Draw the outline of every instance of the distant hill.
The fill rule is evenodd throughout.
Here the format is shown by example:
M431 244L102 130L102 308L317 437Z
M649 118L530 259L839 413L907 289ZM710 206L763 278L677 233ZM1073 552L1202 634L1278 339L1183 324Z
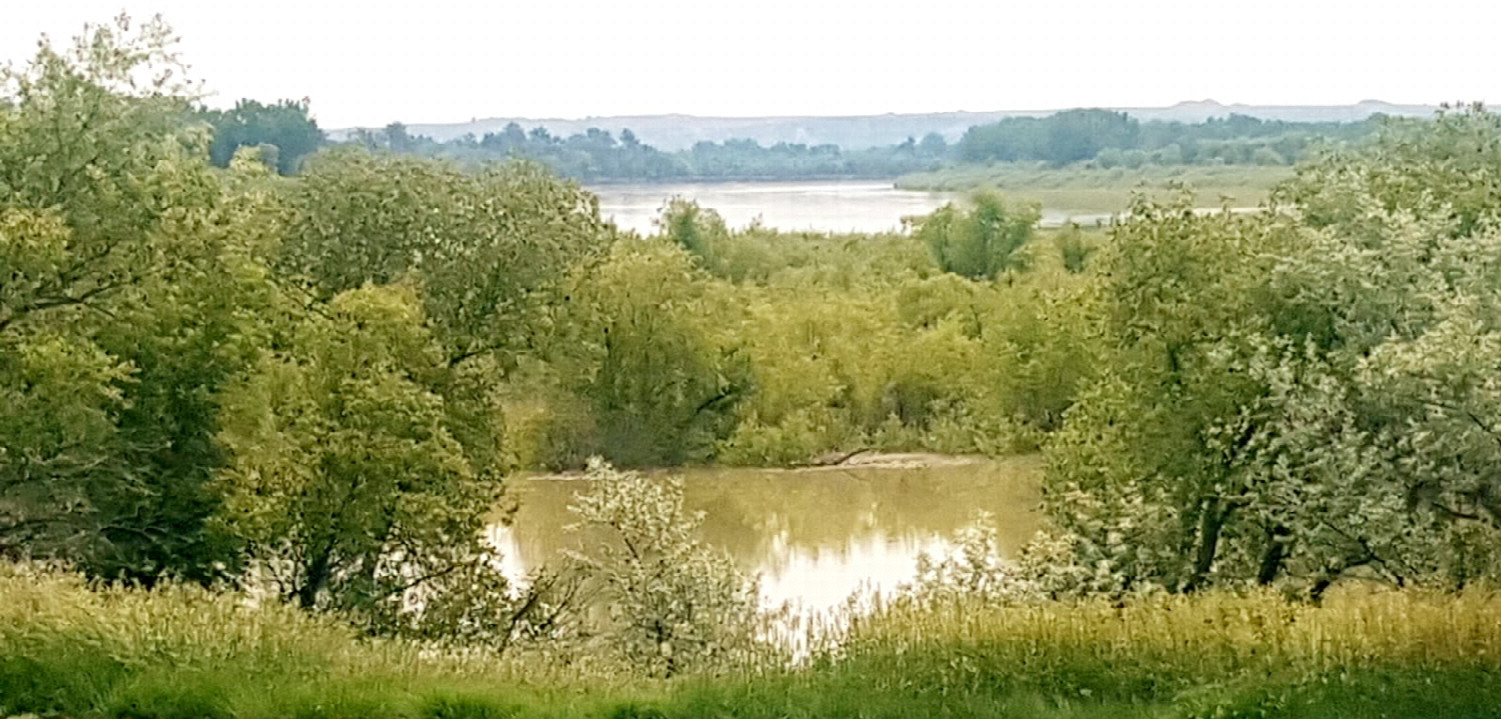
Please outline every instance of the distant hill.
M753 139L766 146L777 143L834 144L849 150L897 144L909 137L918 138L935 131L953 143L970 127L1016 116L1047 116L1056 110L1028 111L956 112L819 117L704 117L677 114L667 115L591 117L582 119L492 118L452 124L407 124L408 133L446 141L471 133L477 137L502 130L511 121L528 130L541 125L554 135L569 136L595 127L616 135L629 128L641 141L665 151L684 149L700 141L721 142L728 139ZM1373 100L1342 106L1263 106L1236 104L1225 105L1209 99L1156 108L1116 108L1144 121L1155 120L1198 122L1235 113L1271 120L1302 121L1359 121L1377 113L1399 116L1427 116L1438 110L1436 106L1394 104ZM351 129L329 131L336 140L347 136Z

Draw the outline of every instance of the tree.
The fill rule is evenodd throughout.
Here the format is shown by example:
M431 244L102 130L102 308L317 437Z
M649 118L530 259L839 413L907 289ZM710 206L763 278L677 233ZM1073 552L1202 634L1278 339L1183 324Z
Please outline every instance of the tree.
M917 146L919 152L926 156L936 158L941 158L947 155L948 151L948 144L944 137L940 134L935 132L929 132L922 137Z
M207 168L205 137L184 123L193 96L172 53L170 30L158 20L137 27L123 16L110 25L88 27L68 51L44 43L29 67L0 72L6 102L0 104L0 267L7 279L0 287L0 397L8 420L0 433L0 549L72 559L94 573L149 581L166 572L207 580L231 557L205 525L217 505L203 484L216 466L212 404L217 385L237 370L256 338L257 299L265 294L266 212L246 174L218 177Z
M325 298L369 283L387 284L406 279L420 284L425 311L453 362L497 352L505 364L534 340L529 334L557 296L554 291L571 267L603 254L614 239L612 228L599 217L596 198L573 183L560 180L534 165L518 163L466 173L447 163L345 148L313 158L300 181L287 189L287 233L279 263L283 271L310 279Z
M983 191L971 197L971 209L963 210L950 204L915 222L914 236L928 247L935 262L940 269L974 279L992 279L1003 272L1024 270L1029 264L1026 248L1039 217L1038 208L1030 205L1018 207L1010 206L997 194Z
M309 100L285 100L269 105L243 98L231 110L208 112L207 117L213 131L213 141L209 152L214 165L225 168L240 147L263 147L264 161L282 175L291 175L297 171L304 157L318 149L324 143L324 135L309 113Z
M695 257L702 267L714 271L718 262L718 254L729 239L729 232L721 216L714 210L701 208L696 202L678 197L670 200L664 205L655 221L660 233L674 242Z
M231 456L216 485L224 498L223 528L242 540L254 568L269 577L282 596L306 608L339 608L394 622L411 597L442 590L444 578L469 576L464 569L488 560L479 535L488 511L497 504L498 484L486 467L477 467L457 437L462 431L441 389L450 370L444 349L425 328L419 299L409 287L355 289L336 296L324 310L297 319L284 350L266 353L225 393L219 442Z
M1093 158L1104 148L1131 149L1136 146L1139 129L1137 121L1122 112L1093 109L1077 109L1057 113L1047 119L1047 152L1046 159L1056 165L1065 165Z
M1488 469L1498 458L1499 399L1492 379L1501 347L1492 319L1501 308L1501 236L1492 228L1501 197L1482 158L1501 143L1501 125L1478 109L1439 118L1425 133L1417 125L1384 134L1369 148L1325 156L1280 191L1276 210L1252 217L1198 216L1187 205L1137 207L1101 256L1100 317L1110 371L1079 400L1049 450L1048 503L1076 565L1100 570L1071 575L1076 586L1118 591L1147 585L1188 591L1216 583L1285 583L1315 598L1353 571L1400 586L1494 581L1501 566L1501 489Z
M733 431L736 403L750 390L751 380L746 359L724 335L719 320L730 312L713 290L712 282L682 249L659 241L616 245L609 258L590 271L578 275L569 293L572 299L567 320L572 341L564 348L572 375L582 378L580 393L592 404L603 454L612 461L632 466L674 465L711 456L715 442Z

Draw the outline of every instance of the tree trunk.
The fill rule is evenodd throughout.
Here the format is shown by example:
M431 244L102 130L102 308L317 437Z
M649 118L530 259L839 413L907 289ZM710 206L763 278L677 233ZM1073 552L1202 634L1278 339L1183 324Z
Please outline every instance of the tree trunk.
M1262 556L1257 577L1257 585L1266 586L1274 582L1281 572L1287 555L1287 545L1286 538L1290 536L1290 531L1282 525L1277 525L1269 529L1267 533L1268 546Z
M1223 501L1216 499L1209 501L1201 516L1198 544L1192 574L1183 587L1184 593L1190 593L1202 588L1217 556L1218 545L1223 528L1234 509L1234 505L1228 505Z
M331 550L325 550L316 555L307 567L306 577L296 593L298 603L301 608L310 610L315 608L318 596L327 582L329 575L331 563Z

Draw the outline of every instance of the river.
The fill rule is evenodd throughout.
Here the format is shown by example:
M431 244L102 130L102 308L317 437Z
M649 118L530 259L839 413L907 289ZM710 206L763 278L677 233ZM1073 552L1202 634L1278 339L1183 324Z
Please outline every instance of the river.
M704 541L728 551L745 570L760 575L763 605L773 608L790 602L806 611L831 610L857 590L888 591L913 578L919 553L938 554L950 549L945 539L970 522L979 509L992 514L1003 553L1015 553L1038 529L1040 462L1034 457L989 461L941 461L931 466L856 466L792 470L709 468L685 472L685 506L706 516L700 532ZM563 528L576 520L566 508L584 480L559 478L535 478L517 481L512 487L520 506L510 525L493 527L491 537L501 550L508 574L516 575L553 558L579 538Z
M758 218L764 226L787 231L850 232L870 233L900 230L903 217L926 214L963 196L959 193L897 190L892 181L800 181L792 182L744 182L664 184L613 184L588 187L599 197L601 214L618 226L645 235L655 233L654 221L665 202L675 197L694 200L702 207L716 210L731 228L743 228ZM1040 225L1047 227L1074 221L1084 225L1107 219L1108 215L1072 213L1045 208Z

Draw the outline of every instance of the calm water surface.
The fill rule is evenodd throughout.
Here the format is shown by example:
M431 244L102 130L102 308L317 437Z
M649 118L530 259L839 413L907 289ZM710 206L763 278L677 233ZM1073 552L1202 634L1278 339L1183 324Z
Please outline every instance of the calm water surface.
M802 182L767 182L599 185L588 188L600 198L601 214L620 227L646 235L656 232L654 222L664 204L674 196L697 201L700 206L717 210L731 228L742 228L758 218L765 226L786 231L851 232L869 233L901 230L902 217L925 214L963 197L962 193L897 190L891 181L806 181ZM1086 225L1109 220L1109 215L1043 209L1041 227L1059 226L1071 221Z
M1037 531L1040 465L1035 457L918 468L847 467L807 470L699 469L686 472L686 503L690 510L704 511L703 540L727 549L744 568L761 576L763 600L768 607L791 601L810 611L832 608L862 587L884 592L912 579L919 552L942 553L949 548L944 539L969 522L978 509L993 514L1004 552L1011 554ZM555 556L579 539L562 528L575 520L566 507L584 479L529 479L513 484L520 507L510 527L493 527L492 536L504 554L508 571L520 573Z

